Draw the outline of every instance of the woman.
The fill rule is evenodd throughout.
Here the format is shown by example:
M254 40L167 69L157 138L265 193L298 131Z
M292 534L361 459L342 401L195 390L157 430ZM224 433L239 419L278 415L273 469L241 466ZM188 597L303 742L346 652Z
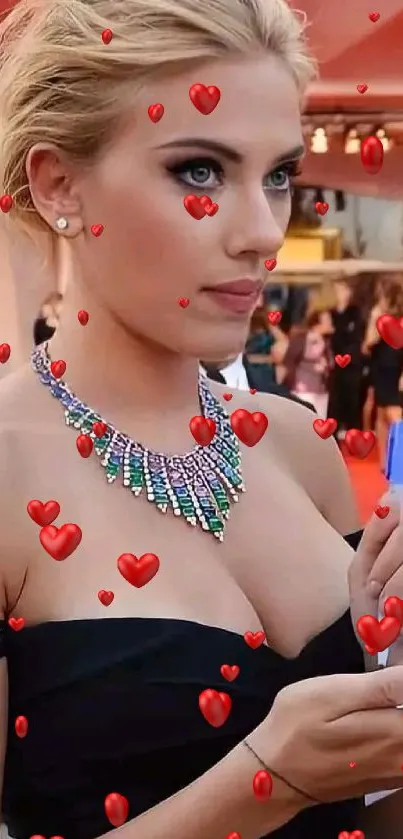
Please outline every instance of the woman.
M266 378L270 377L270 380L275 381L271 352L274 342L274 338L270 330L267 315L267 311L265 305L261 305L256 308L252 315L248 340L246 344L246 353L249 364L252 369L252 373L255 368L264 365L265 368Z
M37 346L50 340L54 334L59 322L61 306L63 299L62 293L56 292L49 295L44 302L39 315L34 324L34 345Z
M10 721L0 746L4 769L2 814L11 835L96 839L121 824L118 839L256 839L265 835L303 839L357 829L363 793L401 786L401 716L396 707L403 699L402 666L368 674L349 618L349 579L353 623L361 614L377 612L379 592L401 594L402 529L396 515L372 520L354 560L348 543L358 544L357 526L348 478L336 447L313 433L311 412L288 400L236 392L228 405L225 388L198 378L198 359L225 358L242 351L265 273L264 262L280 250L289 218L292 177L303 149L299 103L312 72L299 22L284 1L209 0L208 13L199 0L57 0L44 4L21 0L2 29L0 166L2 190L14 198L9 224L66 243L73 266L64 297L62 320L50 345L35 350L31 365L6 381L0 392L2 491L0 496L2 601L1 714ZM194 447L190 430L205 437L215 427L200 421L201 414L216 423L217 434L209 445ZM256 446L256 432L265 432L261 415L252 421L244 411L268 413L270 427ZM85 328L76 319L80 308L91 315ZM350 772L345 759L353 753L357 768Z
M329 396L328 415L338 421L338 439L342 438L347 430L361 427L361 416L360 391L362 372L362 362L361 347L364 335L364 323L360 309L354 300L352 286L346 279L340 278L335 281L333 286L336 300L336 305L331 312L333 331L331 342L333 358L346 355L350 355L350 361L346 367L341 367L336 363L333 368L329 383Z
M383 276L379 278L377 289L377 301L371 312L369 319L363 347L364 353L369 355L370 376L376 413L376 419L375 424L381 463L381 469L385 472L385 464L388 434L391 423L402 420L403 364L403 349L399 350L394 349L382 339L377 328L377 320L383 315L388 314L398 318L403 317L403 278Z
M327 311L313 310L307 317L303 328L294 332L290 339L283 363L286 370L285 383L295 395L311 403L321 419L326 419L328 399L328 380L332 362L327 340L332 330L331 314Z

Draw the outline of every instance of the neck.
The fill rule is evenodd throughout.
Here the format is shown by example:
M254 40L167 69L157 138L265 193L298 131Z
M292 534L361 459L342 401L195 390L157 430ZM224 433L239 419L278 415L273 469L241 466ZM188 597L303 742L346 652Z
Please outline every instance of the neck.
M198 361L177 355L130 332L84 289L71 286L65 297L59 326L49 348L52 361L63 359L67 366L64 380L76 396L121 431L150 448L168 452L187 451L192 440L189 430L189 419L201 413L198 397ZM89 322L85 327L80 324L76 315L81 308L89 312Z

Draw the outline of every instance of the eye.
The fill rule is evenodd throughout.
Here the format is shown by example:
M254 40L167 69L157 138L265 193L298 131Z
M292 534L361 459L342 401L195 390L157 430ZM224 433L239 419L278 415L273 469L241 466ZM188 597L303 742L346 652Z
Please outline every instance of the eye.
M199 188L203 190L207 189L211 190L221 185L223 181L223 170L219 163L213 159L209 158L194 158L168 167L168 171L182 184L189 186L195 189Z
M288 192L292 187L293 180L299 175L301 174L300 162L296 160L284 164L269 174L268 178L269 182L265 188L271 190L281 192Z

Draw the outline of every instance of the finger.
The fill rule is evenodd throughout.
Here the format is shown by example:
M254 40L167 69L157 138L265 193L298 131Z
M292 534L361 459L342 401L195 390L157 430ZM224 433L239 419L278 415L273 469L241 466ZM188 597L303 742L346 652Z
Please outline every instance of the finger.
M399 569L403 567L403 523L399 523L393 531L388 540L376 559L370 572L368 583L370 584L375 583L383 589ZM400 584L403 589L403 578ZM399 596L398 590L395 595Z
M333 721L354 712L373 709L390 708L395 708L403 703L403 665L382 669L374 672L352 675L317 677L315 681L317 699L321 699L323 709L328 721ZM402 735L403 739L403 715L401 715L400 720ZM334 690L328 690L334 683Z
M374 512L365 529L355 556L350 569L350 587L362 587L368 579L374 566L379 554L389 538L398 525L400 518L400 507L395 497L388 493L381 499L381 504L390 508L388 515L384 519L380 519Z

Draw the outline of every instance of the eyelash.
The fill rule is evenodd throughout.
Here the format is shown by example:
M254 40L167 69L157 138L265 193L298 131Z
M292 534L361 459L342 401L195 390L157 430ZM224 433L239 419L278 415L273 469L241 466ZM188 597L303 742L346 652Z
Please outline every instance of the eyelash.
M207 181L199 184L195 182L191 183L183 177L186 172L188 173L196 169L202 169L211 170L217 178L223 179L224 171L221 165L212 158L203 158L199 157L190 159L166 168L168 168L169 173L181 184L187 187L191 187L194 191L211 192L221 186L222 182L213 186L209 185ZM299 160L285 162L268 174L271 176L283 172L288 176L288 182L286 186L279 187L271 186L265 188L272 192L284 194L288 194L292 189L292 185L295 178L301 174L301 165Z

